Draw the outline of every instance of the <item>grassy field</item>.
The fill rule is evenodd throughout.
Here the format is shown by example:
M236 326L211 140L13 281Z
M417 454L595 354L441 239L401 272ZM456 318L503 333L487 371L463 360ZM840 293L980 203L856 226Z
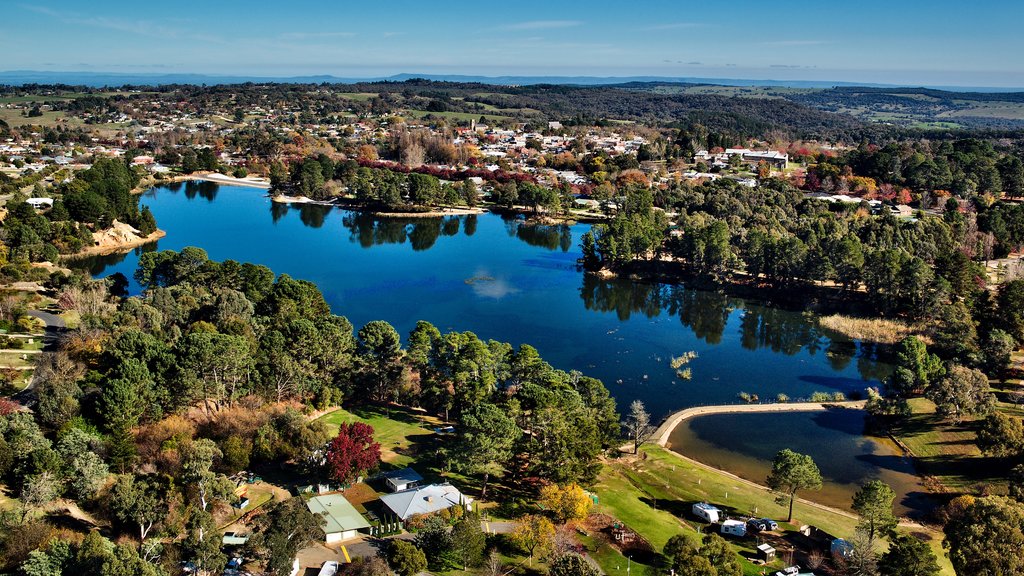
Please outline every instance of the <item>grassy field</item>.
M337 93L336 95L343 98L350 100L363 102L368 101L379 96L379 93Z
M383 461L396 467L408 466L414 459L417 444L434 435L430 428L441 424L439 420L430 416L413 411L395 408L387 410L374 406L355 408L351 411L339 409L323 416L321 420L329 426L333 436L340 423L363 422L373 427L375 432L374 437L381 444Z
M482 115L487 121L504 120L510 120L511 117L502 115L461 112L432 112L421 110L408 110L405 115L420 119L428 115L436 117L441 117L453 120L462 121L478 120Z
M685 534L694 538L698 537L697 529L701 524L691 521L689 513L692 504L699 501L711 502L735 516L756 515L778 519L786 517L786 508L775 501L774 495L767 491L749 486L721 473L698 466L662 448L649 446L642 451L647 457L637 460L621 460L610 463L603 471L596 489L600 502L595 511L611 515L642 535L659 552L669 538L676 534ZM856 520L846 515L797 503L792 524L779 523L786 529L796 529L802 524L811 524L839 536L849 536L854 532ZM616 573L616 567L626 562L615 548L592 541L594 556L609 575ZM733 544L744 558L753 556L755 541L745 540ZM927 530L922 535L928 537L937 555L941 556L941 535ZM743 566L746 574L760 574L761 568L744 559ZM940 559L948 574L953 574L947 561Z
M0 120L2 120L12 127L18 127L28 125L55 126L60 123L65 122L69 125L81 125L80 119L74 118L68 119L63 111L44 111L42 116L36 117L28 117L22 116L22 110L16 109L8 109L4 108L0 110Z

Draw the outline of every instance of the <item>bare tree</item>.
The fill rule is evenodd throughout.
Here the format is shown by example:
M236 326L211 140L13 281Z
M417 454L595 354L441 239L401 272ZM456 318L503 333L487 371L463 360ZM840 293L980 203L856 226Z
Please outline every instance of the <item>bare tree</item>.
M639 447L649 441L655 430L650 421L650 414L646 411L644 403L639 400L634 400L630 407L630 412L623 423L623 425L634 445L633 452L634 454L638 453Z

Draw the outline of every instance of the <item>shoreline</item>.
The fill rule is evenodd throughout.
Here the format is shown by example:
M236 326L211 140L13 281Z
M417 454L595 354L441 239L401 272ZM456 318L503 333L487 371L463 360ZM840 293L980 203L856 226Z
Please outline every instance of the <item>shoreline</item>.
M445 208L419 212L396 212L382 211L352 204L339 197L333 200L314 200L304 196L290 196L282 194L276 194L269 197L273 203L288 204L313 205L333 207L372 214L376 216L388 218L434 218L448 216L476 215L488 213L487 208Z
M720 405L693 407L680 410L668 416L656 430L654 434L655 443L664 448L668 448L668 444L671 434L679 425L687 420L697 417L718 414L791 412L808 412L825 411L833 408L854 409L863 409L867 403L864 399L853 401L831 402L820 403L816 402L797 402L766 404L750 404Z
M773 492L769 487L724 469L718 468L690 457L668 446L670 435L679 425L688 420L703 416L719 414L732 414L821 412L833 409L844 409L863 410L866 404L865 400L817 403L813 402L800 403L764 404L721 405L693 407L677 411L666 418L656 430L653 443L673 456L702 469L722 475L745 486L769 493ZM827 511L850 518L856 519L860 517L849 511L797 496L795 501L800 504ZM927 529L926 524L905 517L900 519L899 526L906 528ZM625 447L631 452L632 445ZM919 479L925 477L917 473Z

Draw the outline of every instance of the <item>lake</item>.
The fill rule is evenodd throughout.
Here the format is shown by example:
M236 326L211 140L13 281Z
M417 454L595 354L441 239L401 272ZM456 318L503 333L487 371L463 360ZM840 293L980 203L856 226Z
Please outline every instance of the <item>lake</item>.
M890 440L863 435L866 412L860 410L835 409L822 412L722 414L702 416L682 422L670 435L669 448L698 461L729 472L763 485L771 467L771 462L777 451L787 448L809 455L814 459L822 474L824 485L821 491L799 493L804 498L839 508L850 509L852 496L863 483L876 478L885 481L897 494L894 510L899 515L919 516L933 507L920 478L915 474L912 464Z
M813 316L761 305L719 293L675 286L593 278L578 269L579 240L588 225L529 225L522 219L489 214L435 218L389 219L318 205L287 205L270 202L265 191L196 181L154 188L141 197L168 235L157 243L125 254L88 259L79 263L99 278L119 271L131 279L142 251L202 247L215 260L229 259L266 265L276 272L316 282L335 313L347 316L356 328L371 320L384 319L406 335L421 318L445 330L473 331L482 338L534 345L551 364L565 370L576 369L603 380L624 410L633 399L642 399L657 419L683 407L734 402L741 391L772 399L781 392L795 399L819 391L857 392L887 376L891 368L876 361L874 349L819 328ZM692 380L681 380L670 365L671 358L692 351L698 354L689 364Z

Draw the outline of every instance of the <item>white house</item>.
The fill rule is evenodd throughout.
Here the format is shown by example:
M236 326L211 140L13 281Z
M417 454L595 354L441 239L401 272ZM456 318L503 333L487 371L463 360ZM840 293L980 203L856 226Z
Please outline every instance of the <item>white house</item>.
M710 523L715 523L719 521L721 517L721 510L713 505L703 502L695 503L692 508L692 513L696 516Z

